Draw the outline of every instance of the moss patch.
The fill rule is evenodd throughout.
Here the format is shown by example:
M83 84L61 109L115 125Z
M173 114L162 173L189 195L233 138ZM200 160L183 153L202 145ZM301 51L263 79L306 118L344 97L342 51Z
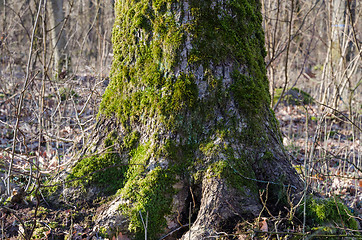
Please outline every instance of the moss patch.
M77 162L77 164L73 167L72 172L67 179L72 181L71 183L75 185L80 185L95 184L99 186L104 187L105 192L111 193L115 193L118 189L123 187L124 183L125 174L128 168L128 165L125 165L119 155L115 150L114 145L117 141L117 135L115 132L111 132L105 141L106 152L99 155L96 155L84 158ZM127 145L134 145L137 138L131 134L130 139L127 143Z
M148 173L144 178L142 175L134 175L133 171L128 172L135 177L130 179L120 193L130 202L120 207L123 213L124 214L129 217L130 224L129 226L129 230L136 233L135 239L144 239L144 232L145 230L141 220L141 214L145 224L148 215L148 227L147 231L149 239L156 239L157 234L161 233L163 228L166 227L166 221L164 217L171 212L172 196L174 192L172 185L175 181L174 176L170 171L161 169L159 166L157 168Z
M333 198L329 199L317 199L309 197L307 201L306 217L309 224L312 228L317 229L323 229L331 232L335 232L338 230L334 228L330 228L336 224L341 227L345 226L346 228L357 230L358 226L354 218L350 217L352 215L348 208L338 200ZM302 215L302 209L300 209L300 215Z
M191 107L195 101L197 90L192 75L182 73L177 76L172 73L172 68L176 65L178 52L183 42L184 28L177 22L173 13L176 1L143 1L127 1L117 2L115 7L118 14L113 31L113 40L115 56L111 73L112 80L104 95L100 108L101 114L111 115L115 113L122 122L143 120L159 115L168 116L158 120L165 120L185 107Z
M72 174L68 178L69 180L78 179L84 184L96 184L105 187L106 192L114 193L123 186L124 174L129 166L123 166L118 154L114 153L107 153L100 156L94 156L82 159L77 164L73 169ZM77 184L77 180L75 183Z
M300 105L313 104L314 101L312 97L307 93L297 88L293 88L285 92L282 100L281 101L285 103L283 104L290 105ZM280 97L283 89L281 88L276 88L275 91L273 102L274 106L276 104Z
M242 163L240 158L234 163L238 163L236 167L228 161L219 161L214 163L210 165L208 171L210 176L215 176L219 178L226 179L228 184L233 188L239 190L241 194L245 193L245 189L250 189L253 193L257 193L258 189L255 181L252 181L247 178L255 179L255 175L251 167L246 162Z

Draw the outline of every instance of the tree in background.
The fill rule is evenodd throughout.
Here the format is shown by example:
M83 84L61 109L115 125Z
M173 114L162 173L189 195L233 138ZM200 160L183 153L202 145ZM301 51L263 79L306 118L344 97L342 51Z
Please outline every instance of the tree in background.
M330 43L329 42L330 47L329 52L330 64L328 65L330 73L330 78L334 86L333 97L333 108L338 109L341 102L344 97L344 104L348 103L351 110L352 108L351 103L347 99L353 98L355 85L357 85L350 80L352 74L357 68L352 65L359 64L354 58L356 55L358 60L359 54L355 50L360 51L358 46L359 44L354 37L356 28L355 21L355 14L356 0L332 0L329 5L329 9L331 13L331 17L330 22L331 26ZM343 90L348 86L347 91ZM347 92L347 95L342 93Z
M116 20L113 30L114 58L111 74L111 81L105 93L101 104L96 132L92 139L88 153L97 153L101 155L82 159L73 170L73 176L78 177L91 172L97 168L125 165L127 167L112 168L91 176L90 181L118 190L121 212L128 224L120 226L122 233L126 228L139 239L144 238L145 220L148 215L147 234L153 239L169 229L173 229L192 220L192 225L187 233L180 230L178 238L184 233L184 239L200 239L215 234L220 230L233 232L237 224L243 220L257 217L264 207L260 199L261 191L268 194L268 202L276 211L283 208L288 201L287 192L298 193L302 185L286 156L274 114L269 108L270 102L264 59L264 38L259 2L242 0L234 1L141 1L124 0L115 2Z
M64 28L65 16L63 9L63 0L51 0L48 4L49 21L50 25L51 33L51 42L53 47L54 55L53 53L55 74L59 74L63 69L65 65L66 57L65 46L66 48L66 37Z

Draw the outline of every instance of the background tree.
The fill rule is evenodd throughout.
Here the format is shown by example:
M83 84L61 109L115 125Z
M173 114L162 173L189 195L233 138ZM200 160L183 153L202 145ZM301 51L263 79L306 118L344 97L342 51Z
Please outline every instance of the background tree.
M281 209L287 198L280 199L284 191L298 192L301 188L301 181L291 166L284 151L278 125L273 113L269 108L270 100L264 60L265 55L260 4L256 1L138 1L124 0L115 2L116 19L113 31L114 58L111 74L111 81L105 93L101 104L96 134L92 138L91 146L92 157L81 160L73 170L73 176L78 177L93 171L96 166L101 168L123 164L129 166L118 169L116 173L113 168L98 174L93 174L90 180L119 190L122 214L128 220L128 229L139 239L143 238L144 228L139 216L149 216L147 233L152 239L164 232L166 226L170 229L187 223L189 218L194 221L185 238L198 239L215 234L220 230L233 232L238 222L258 216L263 208L259 197L260 191L269 190L268 204L275 204L274 209ZM94 153L108 152L94 158Z
M54 65L55 73L58 74L62 71L66 63L66 54L65 50L66 44L66 38L64 24L65 26L65 15L63 9L63 0L51 0L48 4L49 21L50 25L51 33L51 42L53 47L54 55Z

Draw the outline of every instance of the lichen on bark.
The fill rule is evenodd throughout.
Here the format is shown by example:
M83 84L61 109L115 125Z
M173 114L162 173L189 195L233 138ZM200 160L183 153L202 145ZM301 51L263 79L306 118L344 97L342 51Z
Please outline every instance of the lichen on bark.
M265 188L268 181L278 182L282 185L292 184L300 188L300 182L290 166L281 146L281 141L274 115L268 107L270 100L264 62L265 51L259 2L243 0L152 0L116 0L116 19L113 30L114 57L111 74L111 81L103 97L98 118L98 127L102 129L93 140L95 147L87 152L97 151L104 146L109 132L116 131L119 143L114 146L120 161L129 163L126 172L121 176L124 180L118 192L122 201L120 212L129 219L129 229L138 239L142 239L144 230L140 217L150 214L148 234L151 239L179 226L181 220L183 225L188 221L189 201L194 203L192 239L198 239L226 226L231 226L244 218L256 217L261 208L257 189ZM279 176L285 171L288 175L283 182Z

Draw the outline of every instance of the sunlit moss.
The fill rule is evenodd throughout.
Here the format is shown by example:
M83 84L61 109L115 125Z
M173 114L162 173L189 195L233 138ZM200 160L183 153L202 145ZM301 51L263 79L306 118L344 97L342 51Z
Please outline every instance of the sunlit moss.
M338 228L333 228L336 224L341 227L345 227L356 230L358 229L358 225L355 219L353 218L351 213L347 207L342 203L338 200L333 198L329 199L317 199L309 197L307 201L306 216L309 225L315 229L321 229L326 226L325 231L328 227L328 231L333 232L337 232ZM302 215L302 210L300 210L300 215Z

